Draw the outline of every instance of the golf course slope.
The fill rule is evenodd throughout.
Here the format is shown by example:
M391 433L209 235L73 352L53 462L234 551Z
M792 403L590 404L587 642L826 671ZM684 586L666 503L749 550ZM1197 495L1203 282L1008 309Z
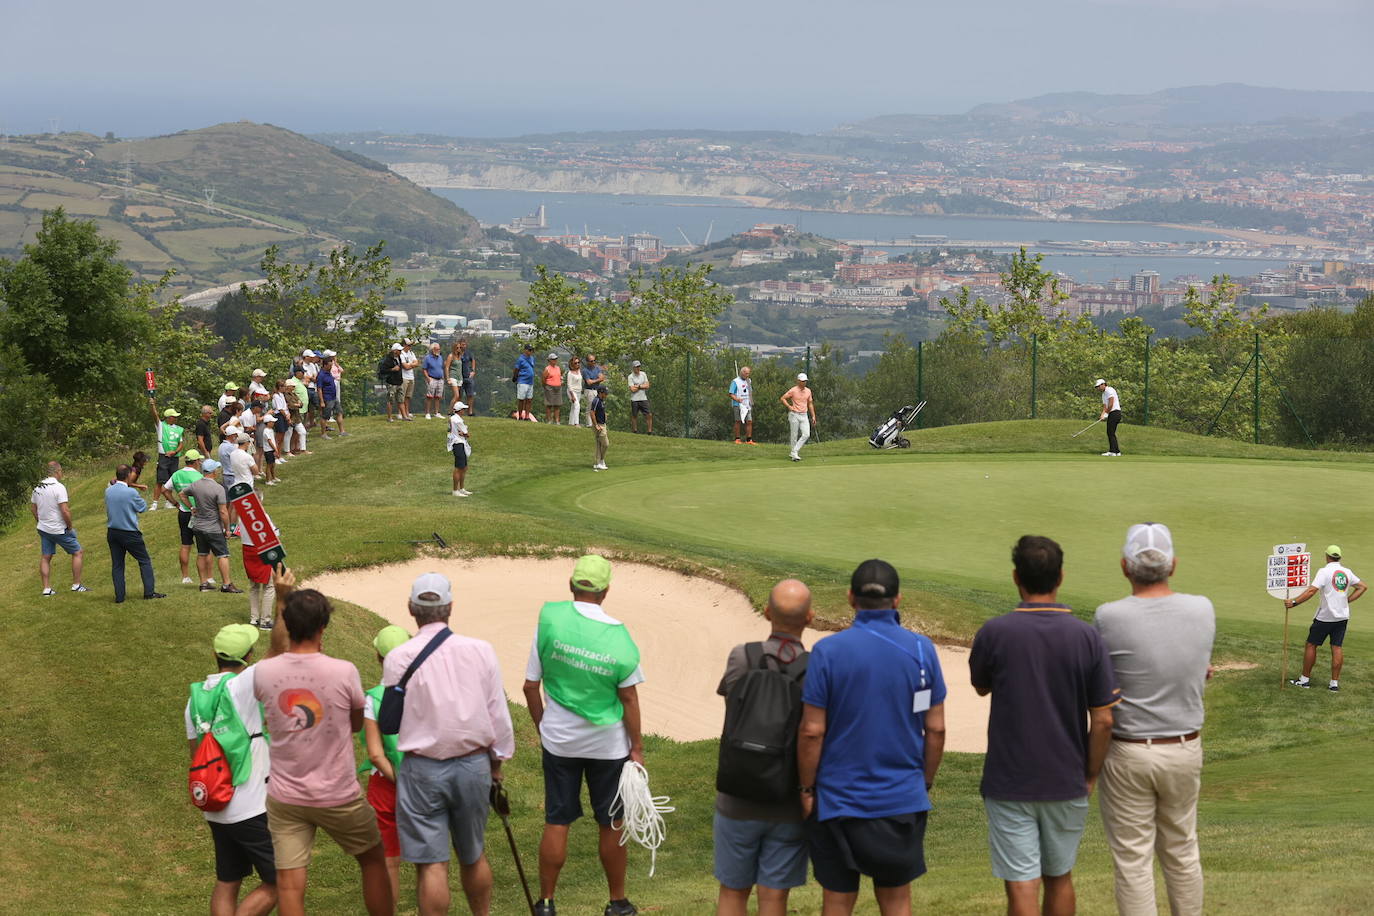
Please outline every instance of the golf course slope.
M1280 690L1284 612L1261 588L1260 570L1273 543L1342 544L1356 573L1374 570L1374 463L1369 456L1278 449L1123 426L1124 458L1100 458L1094 444L1068 438L1082 424L1028 421L917 431L911 450L875 453L859 440L807 446L799 466L786 461L786 449L614 434L607 473L593 474L589 431L476 418L469 500L451 498L442 424L355 420L348 439L317 443L316 453L282 468L284 483L264 495L295 569L305 578L406 562L437 547L411 545L438 531L450 545L444 561L501 556L564 559L591 548L740 590L756 608L778 577L797 575L814 585L820 626L843 626L846 575L867 555L889 558L904 575L903 620L946 643L967 643L981 621L1012 606L1009 547L1024 532L1053 536L1066 546L1065 598L1081 616L1126 591L1116 561L1127 524L1152 519L1174 528L1180 560L1176 588L1211 596L1218 611L1217 661L1232 663L1209 683L1200 828L1210 912L1363 913L1369 910L1369 879L1354 854L1374 846L1374 799L1366 783L1374 736L1373 625L1355 604L1341 692ZM208 640L220 625L247 620L247 600L179 585L175 513L159 510L142 520L166 600L113 605L100 499L115 459L104 466L69 468L67 480L91 593L71 594L68 561L54 561L57 598L39 598L36 539L26 516L0 535L0 569L9 585L0 596L0 806L2 913L203 913L213 875L209 833L185 797L186 748L180 719L187 686L214 668ZM632 852L630 895L645 912L708 913L714 904L710 838L715 744L650 738L645 749L653 790L674 799L655 878L647 878L647 854ZM988 870L977 754L950 753L939 777L928 837L929 873L915 885L920 913L992 913L1002 909L1002 890ZM540 832L542 792L536 738L522 707L514 706L519 750L508 774L517 843L529 868ZM311 871L310 909L321 914L361 912L355 865L324 840ZM343 596L326 637L327 651L354 661L369 684L380 676L369 642L383 621ZM592 831L579 824L558 894L568 913L599 911L605 900ZM1075 873L1081 913L1112 913L1110 863L1096 817L1090 821ZM488 833L498 913L519 913L524 901L500 828ZM516 576L505 587L533 607L558 595ZM814 884L793 896L797 913L819 910ZM455 575L455 628L464 629L464 582ZM1294 612L1289 640L1299 650L1309 614ZM409 581L395 571L393 611L403 607ZM401 912L413 912L413 877L403 876ZM700 602L701 627L712 626L710 603ZM1324 652L1313 679L1326 677Z

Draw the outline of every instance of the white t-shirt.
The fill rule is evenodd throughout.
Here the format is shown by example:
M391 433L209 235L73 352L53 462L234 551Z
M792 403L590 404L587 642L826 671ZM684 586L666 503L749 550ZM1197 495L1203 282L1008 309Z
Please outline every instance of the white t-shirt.
M59 506L68 502L68 493L64 485L55 478L49 477L40 481L33 491L30 502L37 507L37 530L50 534L61 535L68 529Z
M252 435L257 425L258 421L257 416L250 411L245 411L240 416L240 425L243 431Z
M616 760L626 757L629 752L629 739L622 721L607 725L597 725L558 704L544 692L545 706L540 731L543 747L556 756ZM598 605L574 601L573 606L583 617L616 626L620 622L608 616ZM542 681L542 665L538 652L537 631L527 664L526 679L532 681ZM624 688L636 685L645 680L642 670L639 666L617 686Z
M1333 561L1325 566L1314 576L1311 585L1320 591L1320 604L1315 619L1325 622L1336 622L1349 619L1350 613L1347 596L1350 586L1360 583L1360 579L1352 572L1337 562Z
M630 374L627 378L627 383L632 386L645 385L649 382L646 372L640 371ZM648 399L647 391L640 389L631 393L630 399L633 401L642 401Z
M283 416L288 412L288 406L284 392L277 392L272 395L272 405L274 410L281 412Z
M402 377L403 381L413 381L415 376L414 368L419 363L415 355L412 350L405 348L399 354L402 367Z
M251 455L243 448L236 448L230 457L230 464L235 484L245 483L252 487L254 479L252 467L254 463Z
M274 427L277 418L274 411L266 411L263 416L264 433L261 438L260 446L264 452L275 452Z
M222 394L218 400L218 410L223 411L226 405L232 401L237 401L238 399L236 395L232 395L225 393L227 394Z
M216 812L202 812L207 821L225 824L237 823L265 813L266 789L270 766L269 744L262 736L264 730L260 706L254 694L254 666L250 666L233 677L226 690L249 736L260 735L250 741L252 765L251 773L247 781L236 787L232 799L224 809ZM192 719L189 699L184 712L187 739L193 739L199 736ZM206 678L206 687L214 687L226 675L222 671Z
M1115 399L1116 403L1115 409L1120 410L1121 404L1119 396L1115 388L1110 386L1106 386L1102 394L1103 411L1107 411L1112 400Z
M737 376L730 384L729 393L737 396L741 399L736 403L742 408L748 408L751 404L751 392L750 381Z
M312 362L304 362L305 375L307 380L307 388L312 389L316 387L315 383L319 370L319 364Z
M471 445L467 437L468 433L468 428L462 416L457 413L451 413L449 420L449 429L446 441L446 450L451 451L455 444L462 443L469 456L471 451Z
M250 402L254 400L267 400L269 393L265 387L258 380L254 379L249 386L249 396Z

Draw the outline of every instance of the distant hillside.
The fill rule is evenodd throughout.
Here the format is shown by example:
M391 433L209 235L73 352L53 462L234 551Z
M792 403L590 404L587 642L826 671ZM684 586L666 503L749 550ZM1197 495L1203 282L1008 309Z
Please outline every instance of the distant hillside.
M277 244L291 257L308 257L341 240L365 246L385 238L391 255L452 248L481 238L476 221L459 207L390 172L384 165L354 153L338 150L275 126L239 122L145 140L121 141L81 133L11 138L0 152L0 256L14 256L32 236L42 211L63 205L69 214L96 219L102 232L120 242L123 256L146 277L176 267L179 288L193 289L251 277L266 245Z

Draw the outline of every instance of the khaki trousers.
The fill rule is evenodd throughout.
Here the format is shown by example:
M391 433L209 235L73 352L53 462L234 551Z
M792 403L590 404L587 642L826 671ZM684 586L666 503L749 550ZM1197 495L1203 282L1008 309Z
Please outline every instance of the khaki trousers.
M599 428L595 430L596 445L595 452L597 464L604 464L609 445L608 431L604 428Z
M1152 859L1157 855L1165 879L1171 914L1175 916L1199 916L1203 911L1203 879L1196 828L1196 815L1203 755L1200 738L1181 744L1142 744L1113 740L1101 771L1099 804L1115 870L1115 899L1121 916L1153 916L1157 913Z

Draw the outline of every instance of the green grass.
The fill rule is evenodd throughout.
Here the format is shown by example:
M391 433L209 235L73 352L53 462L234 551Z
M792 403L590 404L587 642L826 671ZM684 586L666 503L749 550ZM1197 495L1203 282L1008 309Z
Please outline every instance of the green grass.
M1279 540L1342 541L1357 568L1369 551L1369 457L1301 452L1138 429L1122 432L1133 456L1116 462L1090 455L1099 444L1068 439L1073 423L1011 423L919 432L912 452L876 454L857 441L808 446L804 465L791 466L780 445L757 448L614 433L608 474L590 474L590 432L477 418L470 485L479 495L460 504L448 498L442 426L351 419L352 439L316 444L317 454L282 469L286 482L265 497L300 573L392 562L414 556L404 541L439 530L464 554L547 553L592 547L710 574L743 588L757 604L782 575L801 574L815 584L822 615L843 622L843 582L854 562L871 553L895 558L907 576L904 609L932 632L961 637L1014 600L1006 574L1008 547L1024 529L1052 534L1069 546L1068 593L1082 612L1124 591L1112 568L1125 524L1146 508L1174 526L1182 554L1178 586L1212 596L1220 613L1218 656L1259 666L1220 672L1209 687L1201 830L1211 912L1252 912L1260 899L1289 913L1357 913L1367 908L1366 879L1349 852L1374 845L1374 800L1362 782L1374 730L1367 625L1357 603L1342 692L1279 690L1277 604L1256 587L1262 555ZM161 511L143 521L167 601L112 604L100 498L108 467L76 468L67 478L93 593L39 601L32 528L22 521L0 536L0 572L12 586L0 595L0 761L0 877L7 889L0 913L184 913L204 910L212 857L207 831L184 797L185 746L179 729L186 684L207 674L214 629L246 618L246 601L177 586L175 516ZM677 805L654 880L646 879L647 855L632 852L631 896L665 913L709 913L714 896L710 836L714 742L679 744L651 738L647 751L654 787ZM916 887L921 912L984 913L1000 909L1002 891L987 869L977 755L951 754L941 776L928 842L930 872ZM517 839L531 869L540 827L541 786L534 732L518 706L519 751L509 773ZM311 912L359 913L356 868L326 839L312 869ZM559 897L566 912L592 912L605 898L589 827L578 825ZM1075 877L1084 914L1111 912L1111 871L1099 823L1091 820ZM326 648L355 662L369 684L379 673L368 643L381 621L341 601ZM498 821L488 833L500 914L519 912L521 897ZM818 910L814 885L793 897L798 913ZM403 912L413 912L413 878L403 877ZM65 590L69 567L59 556L54 585Z

